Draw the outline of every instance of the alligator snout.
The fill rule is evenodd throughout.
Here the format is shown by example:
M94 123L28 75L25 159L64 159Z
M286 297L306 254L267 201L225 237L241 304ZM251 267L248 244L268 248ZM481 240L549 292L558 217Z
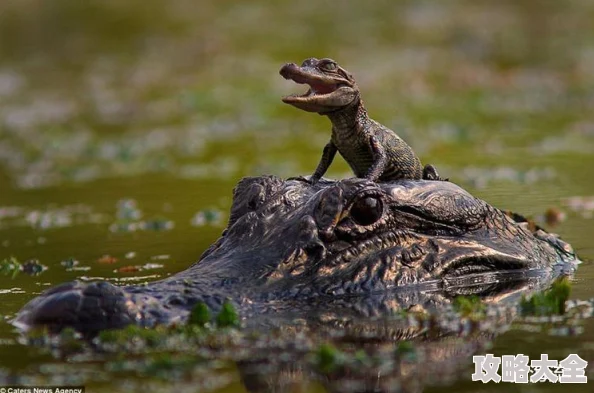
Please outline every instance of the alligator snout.
M12 323L23 330L27 330L32 327L44 325L48 327L50 331L58 331L67 326L83 332L94 332L106 329L123 327L136 322L135 312L131 309L133 305L128 296L121 288L106 282L85 283L74 281L57 286L46 291L26 305L19 313Z
M286 63L285 65L281 67L279 73L283 78L287 79L291 79L291 75L298 69L298 66L294 63Z

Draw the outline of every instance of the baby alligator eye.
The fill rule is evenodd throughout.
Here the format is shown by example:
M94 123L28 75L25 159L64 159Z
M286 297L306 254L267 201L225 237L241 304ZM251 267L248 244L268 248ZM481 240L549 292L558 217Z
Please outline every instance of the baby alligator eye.
M335 71L337 68L337 64L331 61L327 61L329 62L325 62L320 65L320 68L326 71Z
M381 218L383 211L383 205L382 200L376 197L368 196L356 201L352 206L350 210L350 214L352 218L357 224L365 226L373 224Z

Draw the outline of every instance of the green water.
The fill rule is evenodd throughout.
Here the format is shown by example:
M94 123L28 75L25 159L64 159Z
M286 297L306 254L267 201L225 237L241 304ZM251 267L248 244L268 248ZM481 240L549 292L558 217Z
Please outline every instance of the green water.
M583 262L573 280L573 299L593 298L594 260L594 55L594 4L586 0L559 2L474 1L276 2L116 1L30 0L0 3L0 260L12 256L23 262L34 258L49 269L37 276L0 276L0 315L7 321L29 300L49 286L73 279L106 279L117 283L138 282L165 277L189 266L223 231L233 186L243 176L273 174L284 177L312 173L330 133L327 119L283 105L279 97L304 89L282 79L277 71L284 62L299 62L308 57L332 57L355 75L371 116L395 130L413 146L424 162L435 163L441 174L494 205L539 218L550 208L560 209L567 218L552 229L573 245ZM512 330L495 338L493 350L500 354L578 353L584 359L594 362L594 321L586 319L580 335L562 337ZM12 326L0 323L0 382L15 374L46 381L66 363L32 347L22 346ZM554 385L483 385L470 381L470 375L452 385L431 387L430 391L555 391L566 387ZM88 389L160 389L161 380L142 379L148 388L133 375L113 377L105 370L86 384ZM226 382L211 387L215 392L244 390L233 367L222 368ZM326 176L337 178L351 176L346 164L338 158ZM60 263L71 257L79 263L70 270ZM97 261L105 254L118 258L113 264ZM303 383L298 390L321 389L314 383ZM77 374L93 373L81 365Z

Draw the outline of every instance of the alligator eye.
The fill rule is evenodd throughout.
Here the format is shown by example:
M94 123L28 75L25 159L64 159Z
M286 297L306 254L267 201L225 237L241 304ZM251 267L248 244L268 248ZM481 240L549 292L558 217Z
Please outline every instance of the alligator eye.
M337 68L337 64L331 61L327 62L326 62L320 65L320 68L326 71L335 71Z
M368 196L360 199L354 203L350 210L350 214L353 219L357 224L365 226L370 225L374 223L379 220L382 215L383 211L383 204L381 199L374 197Z

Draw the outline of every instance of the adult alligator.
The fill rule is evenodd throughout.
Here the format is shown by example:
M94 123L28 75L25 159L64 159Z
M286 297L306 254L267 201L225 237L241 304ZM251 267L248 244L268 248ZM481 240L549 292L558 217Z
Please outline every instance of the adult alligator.
M236 185L228 226L221 238L204 253L198 262L174 276L144 285L120 287L105 282L89 283L73 282L54 287L28 303L18 314L13 323L22 328L44 325L55 331L68 326L86 333L133 324L148 326L184 320L193 306L201 300L216 311L229 298L243 315L278 313L300 307L313 307L330 299L348 303L359 296L365 297L368 309L382 306L368 294L397 298L396 293L428 286L440 288L500 272L522 272L534 269L549 269L560 262L574 260L575 256L569 244L538 228L533 228L519 216L506 214L449 182L403 180L389 183L378 183L356 178L336 182L323 179L313 185L299 180L284 180L270 176L243 179Z

